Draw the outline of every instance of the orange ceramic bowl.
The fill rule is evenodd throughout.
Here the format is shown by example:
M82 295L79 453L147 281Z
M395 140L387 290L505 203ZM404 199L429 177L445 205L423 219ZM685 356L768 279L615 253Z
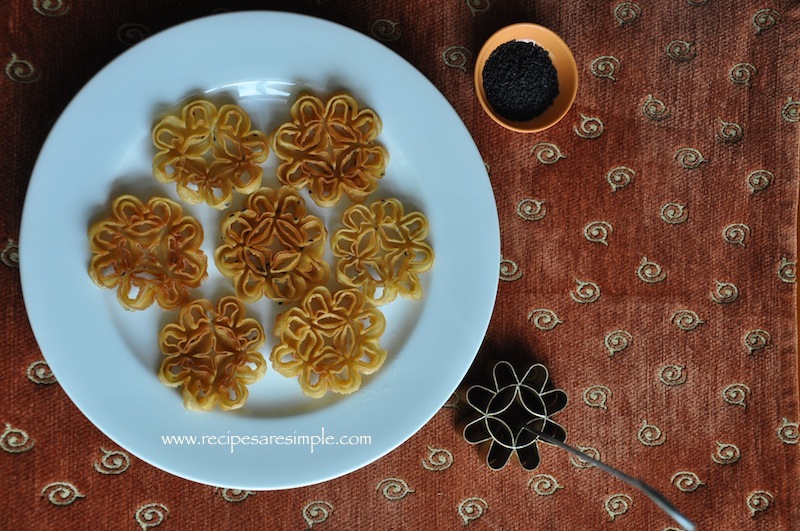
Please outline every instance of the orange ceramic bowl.
M542 131L558 123L570 109L576 97L578 82L577 66L573 54L565 42L556 34L545 27L530 23L519 23L502 28L490 37L481 48L476 60L474 78L477 95L482 107L495 122L513 131L530 133ZM557 72L559 87L559 93L552 105L539 116L528 121L520 122L512 121L496 114L487 100L483 85L483 70L487 59L494 50L501 45L514 40L532 42L540 46L547 51Z

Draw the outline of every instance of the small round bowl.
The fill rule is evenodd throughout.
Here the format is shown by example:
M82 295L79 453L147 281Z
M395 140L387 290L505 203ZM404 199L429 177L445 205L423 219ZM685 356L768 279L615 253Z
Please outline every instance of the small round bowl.
M542 131L558 123L572 106L576 96L578 84L577 66L573 54L567 45L557 34L542 26L531 23L519 23L502 28L492 35L483 45L477 57L474 72L474 81L478 98L483 108L494 121L511 130L524 133L530 133ZM532 42L540 46L547 51L557 72L559 87L559 94L551 105L541 115L528 121L518 122L509 120L495 113L491 106L487 101L483 85L483 70L487 59L494 50L501 45L514 40Z

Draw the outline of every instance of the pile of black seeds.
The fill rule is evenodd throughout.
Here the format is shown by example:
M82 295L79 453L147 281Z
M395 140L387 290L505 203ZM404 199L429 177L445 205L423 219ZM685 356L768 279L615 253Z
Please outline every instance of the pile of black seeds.
M487 101L497 114L511 121L524 122L539 116L553 103L559 92L557 72L546 50L534 43L514 40L502 44L491 53L485 64L483 71L483 86Z

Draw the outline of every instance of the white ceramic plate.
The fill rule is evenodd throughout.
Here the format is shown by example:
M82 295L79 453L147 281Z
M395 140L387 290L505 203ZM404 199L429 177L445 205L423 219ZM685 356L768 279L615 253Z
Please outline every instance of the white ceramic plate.
M51 369L68 396L94 424L121 447L154 466L184 478L221 487L268 490L309 485L337 477L369 464L395 448L421 428L451 396L473 361L488 326L496 294L500 255L497 211L485 167L469 133L447 101L426 78L396 54L366 36L330 22L287 13L249 12L218 15L189 22L146 39L109 64L82 89L53 127L36 164L26 198L20 240L22 285L26 306L37 341ZM108 211L111 200L121 193L133 193L145 200L155 193L177 199L174 186L160 184L152 177L150 131L158 115L196 94L239 102L251 115L255 126L268 132L287 118L290 104L302 89L324 93L343 88L381 115L384 127L379 139L392 156L376 197L394 196L428 216L436 259L433 269L423 275L425 294L421 301L397 300L384 308L388 327L381 344L390 352L386 364L354 394L313 400L302 395L296 380L284 378L268 367L267 375L251 387L247 406L235 412L194 412L185 410L178 390L163 386L155 375L162 358L157 345L158 330L175 315L155 307L132 313L120 308L113 291L97 288L88 277L88 225ZM212 259L222 214L205 205L184 206L204 224L210 277L196 295L214 299L232 292L232 284L215 270ZM264 355L271 351L273 318L281 308L264 300L248 307L269 333ZM162 436L196 436L198 444L164 444ZM273 154L265 165L264 186L276 186ZM309 207L335 229L336 211ZM370 443L342 444L341 437L368 436ZM328 444L304 444L324 432Z

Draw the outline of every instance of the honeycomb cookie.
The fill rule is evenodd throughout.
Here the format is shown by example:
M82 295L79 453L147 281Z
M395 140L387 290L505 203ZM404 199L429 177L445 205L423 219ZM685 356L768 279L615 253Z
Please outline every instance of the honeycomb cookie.
M164 358L158 373L159 378L166 386L179 387L186 409L209 411L217 405L223 410L238 409L244 405L248 396L247 386L259 380L266 373L266 362L258 350L265 342L264 331L256 319L247 317L244 304L235 297L230 296L221 298L215 307L206 299L194 300L181 308L177 321L166 325L159 334L159 345Z
M367 303L363 293L355 289L344 289L331 293L326 287L320 286L310 291L298 306L293 307L277 316L273 334L279 339L271 353L272 366L279 373L288 377L296 377L303 392L311 398L321 398L329 391L342 394L354 393L361 385L363 375L372 374L380 368L386 359L387 353L378 343L385 329L385 318L381 312Z
M180 116L167 115L152 130L152 142L158 150L153 159L153 173L158 180L165 183L176 182L176 189L180 198L189 204L206 203L218 209L223 209L230 205L234 191L246 194L260 188L263 170L260 164L266 160L269 153L268 140L264 132L252 129L250 117L241 107L231 104L222 105L219 109L209 101L195 99L183 107Z
M215 250L215 261L218 269L224 276L233 279L236 294L246 302L253 302L264 296L279 303L299 300L313 287L327 282L330 276L330 267L323 257L328 232L319 217L308 214L304 199L291 187L283 186L277 189L263 188L248 196L242 209L224 219L221 226L222 244Z
M197 288L207 276L207 258L200 248L204 235L202 227L196 219L183 213L180 205L167 198L153 197L146 204L133 195L122 195L113 201L110 216L91 225L88 235L92 256L88 274L98 286L117 290L117 299L123 307L129 310L142 310L155 303L167 310L175 309L190 299L192 289Z
M336 205L344 194L354 202L361 203L377 188L379 179L383 177L389 158L388 150L374 142L382 128L381 118L372 110L365 108L359 109L359 105L351 95L337 92L326 101L310 94L301 94L291 108L292 120L279 126L270 136L270 147L280 161L276 171L278 179L284 184L299 189L307 186L312 199L317 205L327 207Z
M402 203L396 199L384 199L368 205L353 205L344 212L342 217L343 227L334 233L331 240L332 253L336 258L336 278L342 285L361 289L372 304L381 305L393 301L398 295L412 299L420 299L424 292L418 275L431 269L434 259L433 249L425 241L429 228L427 218L419 212L405 213Z

